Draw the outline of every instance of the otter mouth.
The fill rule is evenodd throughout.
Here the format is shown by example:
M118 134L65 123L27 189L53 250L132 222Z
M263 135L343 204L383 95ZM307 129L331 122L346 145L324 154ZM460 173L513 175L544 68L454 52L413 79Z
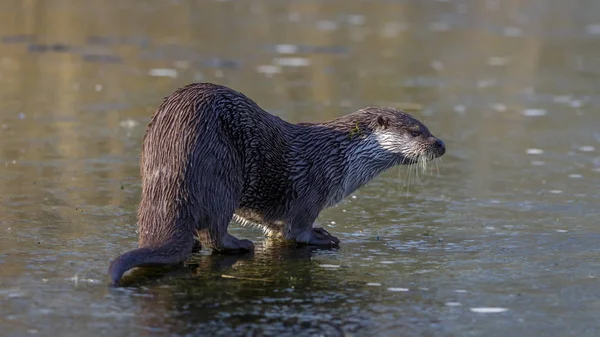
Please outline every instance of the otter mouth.
M407 156L402 156L399 160L399 165L410 165L419 164L423 165L426 163L431 161L444 155L446 151L444 143L441 140L437 139L422 150L417 152L416 154L412 154Z
M414 157L403 157L399 159L399 165L403 165L407 166L427 163L439 157L439 155L435 155L427 153L425 153L425 154Z

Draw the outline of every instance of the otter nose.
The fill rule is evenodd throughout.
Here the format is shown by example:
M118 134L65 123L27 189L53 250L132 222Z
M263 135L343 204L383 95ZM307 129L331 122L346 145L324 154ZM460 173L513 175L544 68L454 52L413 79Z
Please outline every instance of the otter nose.
M439 139L436 139L434 143L434 145L438 151L439 156L441 156L446 153L445 152L446 150L445 145L443 141Z

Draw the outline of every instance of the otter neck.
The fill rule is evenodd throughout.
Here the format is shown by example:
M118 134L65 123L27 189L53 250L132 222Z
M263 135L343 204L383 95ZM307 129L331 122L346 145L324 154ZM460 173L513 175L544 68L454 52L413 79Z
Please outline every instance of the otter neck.
M349 145L345 154L347 166L340 192L343 194L342 198L344 198L386 170L394 166L396 162L393 156L381 147L376 139L375 135L371 133L367 136Z
M329 191L325 200L326 208L334 205L384 171L398 163L395 157L380 146L373 132L368 132L356 135L350 130L344 130L339 128L333 129L328 128L324 131L329 137L320 139L320 131L309 134L304 150L306 162L319 162L318 171L312 173L322 177L322 183Z

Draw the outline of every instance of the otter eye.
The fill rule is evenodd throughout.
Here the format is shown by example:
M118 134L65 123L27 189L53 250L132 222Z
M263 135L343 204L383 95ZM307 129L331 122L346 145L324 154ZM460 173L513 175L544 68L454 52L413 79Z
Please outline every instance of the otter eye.
M420 136L421 133L418 131L410 131L410 135L413 137L417 137Z

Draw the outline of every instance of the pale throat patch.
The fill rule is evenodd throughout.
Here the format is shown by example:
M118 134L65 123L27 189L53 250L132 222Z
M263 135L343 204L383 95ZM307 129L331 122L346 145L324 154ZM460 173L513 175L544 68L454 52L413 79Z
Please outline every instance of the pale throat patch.
M401 149L405 147L400 145L410 143L410 140L406 139L406 136L400 136L394 133L378 131L373 133L376 140L380 147L388 151L393 152L397 152Z

